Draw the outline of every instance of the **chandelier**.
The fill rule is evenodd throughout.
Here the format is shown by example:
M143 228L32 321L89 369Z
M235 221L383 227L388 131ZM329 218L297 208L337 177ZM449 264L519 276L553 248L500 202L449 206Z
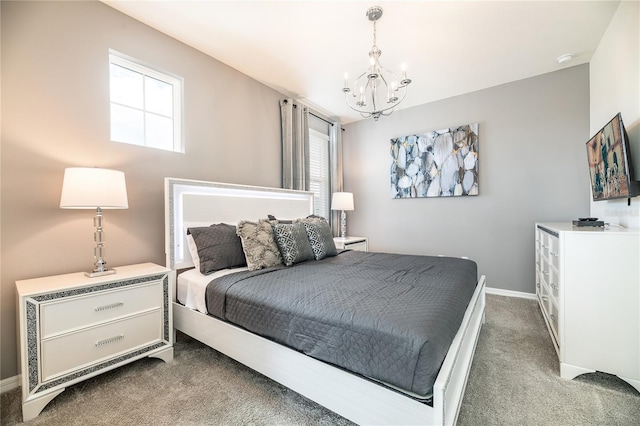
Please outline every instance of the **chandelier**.
M381 51L376 44L376 22L382 17L383 9L377 5L368 9L366 15L373 24L373 45L369 54L369 68L355 79L352 86L349 85L348 73L345 73L343 90L345 97L345 101L350 108L360 113L363 118L373 117L376 122L381 115L389 116L395 107L402 102L406 95L406 88L412 81L406 77L406 66L402 66L402 79L398 80L396 75L381 65L380 61Z

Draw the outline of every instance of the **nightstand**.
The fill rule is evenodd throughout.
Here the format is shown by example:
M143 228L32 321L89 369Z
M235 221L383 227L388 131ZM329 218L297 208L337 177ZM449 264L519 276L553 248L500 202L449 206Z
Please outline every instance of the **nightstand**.
M340 237L335 237L334 240L335 245L338 250L348 249L352 250L361 251L368 251L368 239L365 237L357 237L349 236L344 238Z
M20 352L23 418L25 422L38 416L44 407L68 386L146 356L159 358L167 362L173 359L173 346L170 276L175 271L150 263L118 267L116 274L93 278L77 273L17 281L19 340L18 345Z

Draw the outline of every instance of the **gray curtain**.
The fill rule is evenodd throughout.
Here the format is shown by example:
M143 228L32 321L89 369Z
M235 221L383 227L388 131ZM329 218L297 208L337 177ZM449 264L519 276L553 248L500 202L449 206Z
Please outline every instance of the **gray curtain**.
M304 105L298 103L289 98L280 101L281 120L282 130L282 187L286 189L302 190L309 191L309 172L308 168L309 160L309 139L308 116L308 108Z
M343 168L342 145L342 130L340 121L334 121L330 129L330 157L331 177L330 181L331 189L331 194L343 191ZM340 236L340 211L335 211L331 211L330 223L334 236Z
M309 108L305 105L290 98L280 100L282 132L282 187L286 189L302 190L309 191ZM330 194L343 191L342 147L342 132L341 123L330 119L314 112L314 115L331 124L330 129ZM334 236L340 236L340 227L332 224L340 224L340 211L332 211L329 220Z

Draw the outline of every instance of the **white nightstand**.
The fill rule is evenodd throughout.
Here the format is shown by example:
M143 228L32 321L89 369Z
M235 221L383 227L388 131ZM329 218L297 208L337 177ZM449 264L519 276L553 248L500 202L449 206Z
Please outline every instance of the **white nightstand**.
M365 237L357 237L349 236L344 238L340 237L335 237L334 240L337 249L340 250L347 249L361 251L368 251L368 239Z
M77 273L17 281L18 311L23 420L27 421L38 416L42 409L68 386L146 356L157 357L167 362L173 359L173 345L170 275L175 271L150 263L117 267L117 274L93 278Z

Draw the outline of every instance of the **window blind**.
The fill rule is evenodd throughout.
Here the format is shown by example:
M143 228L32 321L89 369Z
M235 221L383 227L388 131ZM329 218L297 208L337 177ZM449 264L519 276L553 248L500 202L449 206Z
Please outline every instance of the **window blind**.
M310 191L314 193L314 200L315 214L329 219L330 209L330 189L329 148L329 134L324 134L314 129L310 129L309 141L310 173Z

